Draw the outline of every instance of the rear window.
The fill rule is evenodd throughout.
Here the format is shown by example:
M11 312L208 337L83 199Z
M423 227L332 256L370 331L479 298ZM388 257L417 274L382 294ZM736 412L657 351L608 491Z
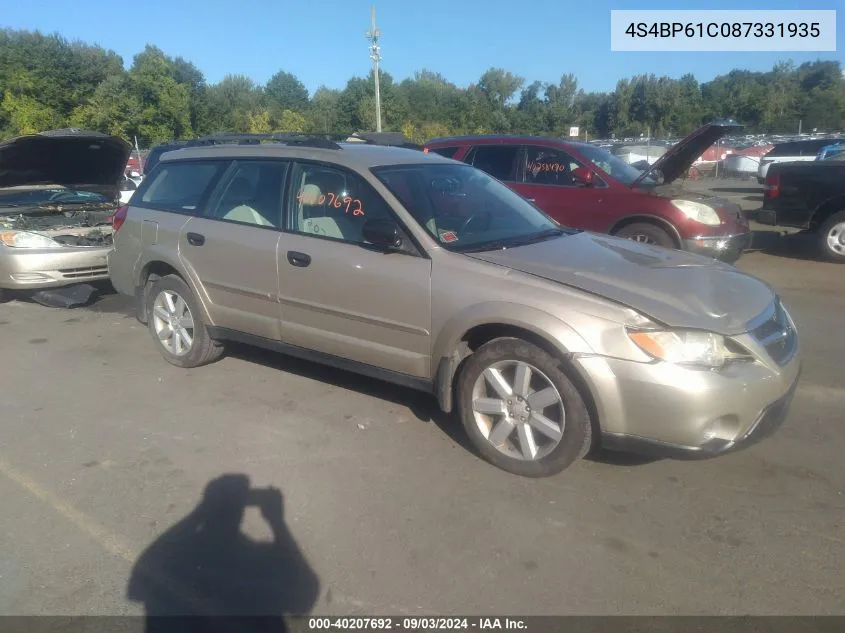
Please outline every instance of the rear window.
M453 158L460 148L457 146L450 146L448 147L429 148L429 151L440 155L447 158Z
M160 163L158 167L148 178L149 184L140 196L141 206L148 206L158 209L182 212L192 212L197 209L210 185L214 180L225 162L191 162L179 161ZM133 205L138 203L133 200Z
M775 145L773 149L765 155L767 157L793 157L815 156L822 148L835 142L835 139L819 139L812 140L788 142Z

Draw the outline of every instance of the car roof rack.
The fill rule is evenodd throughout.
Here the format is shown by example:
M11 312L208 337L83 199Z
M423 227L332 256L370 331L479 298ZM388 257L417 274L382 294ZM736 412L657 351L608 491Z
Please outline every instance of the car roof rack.
M221 133L196 138L187 141L186 146L190 147L203 146L209 146L233 143L243 145L261 144L263 142L272 142L295 146L311 147L327 149L342 149L336 142L321 137L298 133L278 133L256 134L234 133Z
M356 132L346 140L350 141L369 145L388 146L405 148L410 149L423 150L422 146L417 144L410 140L401 133L395 132Z

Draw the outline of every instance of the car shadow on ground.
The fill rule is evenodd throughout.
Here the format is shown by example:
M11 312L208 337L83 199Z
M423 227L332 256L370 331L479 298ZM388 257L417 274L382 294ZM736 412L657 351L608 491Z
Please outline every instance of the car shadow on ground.
M283 496L278 488L254 488L245 474L224 474L208 483L200 502L189 514L162 533L136 560L127 584L126 595L130 601L142 604L146 613L145 628L146 633L192 633L202 631L286 631L288 616L308 614L316 603L320 593L319 579L295 541L285 522ZM256 507L272 532L272 539L267 541L254 540L240 531L247 507Z
M776 257L821 262L825 261L819 251L817 234L805 231L792 233L774 229L770 230L753 230L752 245L745 252L758 251Z
M441 410L435 396L357 374L263 349L240 344L227 344L227 356L262 365L341 388L354 391L408 408L419 421L433 423L456 444L479 459L483 459L472 444L456 412L446 413ZM661 460L661 458L604 450L597 443L586 459L599 463L614 466L632 466L645 465Z

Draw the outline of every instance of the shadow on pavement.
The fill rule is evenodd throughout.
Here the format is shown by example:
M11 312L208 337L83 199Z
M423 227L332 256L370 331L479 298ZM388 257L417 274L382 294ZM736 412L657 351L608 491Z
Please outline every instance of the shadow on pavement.
M257 363L296 375L360 393L409 408L416 418L424 422L432 422L454 442L472 454L478 456L456 415L444 413L433 396L415 390L313 362L258 348L232 343L227 346L227 356Z
M787 233L775 230L754 230L751 247L746 252L757 251L773 256L792 259L798 259L812 261L824 261L819 252L817 241L819 236L810 232Z
M282 632L287 630L285 616L308 614L319 597L320 583L285 524L282 492L275 488L255 489L244 474L225 474L211 481L206 487L203 498L193 511L154 541L136 561L127 588L127 599L143 604L146 612L145 629L147 633L216 631L225 630ZM274 539L270 542L257 542L241 533L240 526L248 506L256 506L271 529Z
M64 309L86 309L95 312L121 314L128 317L135 317L133 298L124 296L117 293L108 281L79 284L58 288L39 291L5 291L3 301L11 301L15 300L28 303L35 303L49 308Z

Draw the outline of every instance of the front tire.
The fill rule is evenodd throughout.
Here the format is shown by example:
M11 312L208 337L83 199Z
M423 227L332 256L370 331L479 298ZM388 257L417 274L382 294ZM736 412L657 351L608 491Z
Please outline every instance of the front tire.
M614 235L620 237L643 243L674 249L678 247L671 236L667 231L656 225L647 223L634 223L623 227L614 233Z
M845 209L834 214L823 223L819 230L819 245L822 254L827 260L838 263L845 263Z
M224 348L222 344L210 338L202 318L198 303L192 291L180 277L173 275L168 275L153 282L147 294L147 302L148 328L159 351L168 362L178 367L189 368L201 366L215 361L222 355Z
M459 409L464 427L474 446L487 461L508 472L525 477L547 477L561 472L589 451L592 434L591 422L583 397L560 367L560 362L535 345L516 338L495 339L484 345L468 358L459 378L458 387Z

